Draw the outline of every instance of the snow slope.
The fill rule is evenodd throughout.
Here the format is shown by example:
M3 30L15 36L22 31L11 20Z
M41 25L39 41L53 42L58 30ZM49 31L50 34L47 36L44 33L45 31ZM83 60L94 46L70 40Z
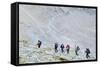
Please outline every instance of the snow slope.
M95 39L95 23L96 19L95 14L96 10L95 9L85 8L80 8L62 7L55 7L47 6L49 7L41 6L24 5L20 5L19 8L19 42L20 46L19 51L20 63L31 63L48 62L52 62L63 61L58 58L60 57L64 59L68 61L81 60L87 60L85 57L84 52L85 48L90 48L91 52L91 58L89 59L94 59L96 58L95 53L96 53L95 48L96 50ZM58 42L60 47L60 44L64 43L64 45L70 44L72 50L70 55L63 54L59 52L56 55L53 49L55 41L56 42ZM77 45L81 48L80 55L81 56L76 57L74 53L74 49ZM38 40L41 40L43 44L41 49L37 49L36 46Z
M19 52L20 51L19 55L20 53L19 62L20 64L31 63L38 63L42 62L40 63L47 62L60 62L67 61L82 60L87 60L86 56L85 58L84 52L83 54L80 50L79 55L80 56L76 56L75 53L74 49L71 49L69 54L68 55L65 48L64 53L61 53L61 52L60 48L59 50L56 54L53 48L37 48L37 46L33 46L31 45L27 47L20 47L20 48ZM90 60L93 60L95 58L91 55L93 54L90 54L91 58L87 59Z

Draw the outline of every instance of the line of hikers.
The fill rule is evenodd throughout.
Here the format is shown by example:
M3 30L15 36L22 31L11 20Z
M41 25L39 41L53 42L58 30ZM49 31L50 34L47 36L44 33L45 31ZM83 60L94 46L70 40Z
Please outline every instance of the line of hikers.
M62 53L63 53L65 48L66 48L67 54L69 54L70 49L70 45L67 44L65 47L64 44L61 44L60 47ZM89 56L90 52L90 49L88 48L86 48L85 53L86 54L86 58L90 58L90 54ZM75 48L75 53L78 57L79 54L78 53L80 49L79 45L78 47L77 45ZM58 51L58 43L55 43L54 45L54 49L57 54ZM38 40L38 44L37 42L38 48L40 48L42 44L42 41Z
M70 50L70 45L67 44L64 48L64 44L61 44L60 46L62 54L64 51L64 49L65 47L68 55ZM90 58L90 54L89 56L90 52L90 49L88 48L87 47L85 51L86 55L86 58ZM75 53L78 57L79 54L78 53L80 49L79 45L78 47L77 45L75 49ZM58 43L55 43L55 49L54 47L56 53L57 51L58 53Z
M61 44L60 49L61 47L61 51L63 54L64 51L64 49L65 47L68 55L70 50L70 45L67 44L64 48L64 44ZM80 49L78 45L75 49L75 54L78 55L78 52ZM58 52L58 43L55 43L55 52Z

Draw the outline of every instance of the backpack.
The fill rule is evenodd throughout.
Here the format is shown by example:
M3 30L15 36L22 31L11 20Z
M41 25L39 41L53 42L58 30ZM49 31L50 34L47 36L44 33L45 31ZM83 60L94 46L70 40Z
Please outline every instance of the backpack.
M90 50L88 49L87 50L87 51L90 55Z

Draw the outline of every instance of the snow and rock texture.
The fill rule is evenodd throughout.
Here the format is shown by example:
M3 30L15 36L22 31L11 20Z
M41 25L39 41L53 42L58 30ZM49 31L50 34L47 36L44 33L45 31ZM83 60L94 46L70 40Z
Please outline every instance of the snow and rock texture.
M44 6L40 6L36 5L35 6L31 5L20 5L19 8L19 58L20 64L27 63L32 63L49 62L67 61L83 60L87 60L96 59L96 38L95 40L96 32L96 14L96 10L95 9L87 8L80 8L62 7L55 7L47 6L49 7ZM59 52L57 53L54 52L54 43L57 42L59 43L59 47L62 43L65 45L69 44L71 46L71 50L69 55L65 53L62 54L59 49ZM90 59L86 59L85 57L85 53L84 52L86 48L90 48L91 52L91 57ZM74 51L76 46L79 46L81 49L79 53L79 56L75 56L75 52ZM38 40L41 40L42 42L42 46L39 50L36 45Z

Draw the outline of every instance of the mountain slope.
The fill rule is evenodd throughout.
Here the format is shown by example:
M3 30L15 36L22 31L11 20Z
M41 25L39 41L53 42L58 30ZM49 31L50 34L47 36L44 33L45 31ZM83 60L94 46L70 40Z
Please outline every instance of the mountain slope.
M69 44L73 50L73 52L72 53L71 51L72 57L74 53L74 49L77 45L78 46L81 48L81 53L85 53L84 52L86 48L89 48L91 51L91 53L95 60L96 56L96 50L95 52L96 47L95 42L96 44L95 37L95 32L96 26L95 28L96 22L95 24L96 19L95 18L95 14L96 10L95 9L81 8L62 7L55 7L47 6L49 7L41 6L24 5L20 5L19 8L19 43L22 48L19 48L20 52L19 50L20 55L24 55L29 54L26 52L28 49L29 53L34 50L35 51L34 54L35 55L37 56L38 54L36 48L31 48L29 47L34 47L37 43L38 40L41 40L42 42L43 48L51 48L55 47L54 46L55 41L56 43L57 41L60 46L63 43L65 45ZM75 56L70 58L70 55L68 58L64 58L64 59L69 60L76 60L80 59L80 58L85 60L84 54L82 56L78 57ZM30 62L39 62L40 60L40 58L39 58L36 60ZM29 60L25 60L27 61L30 60L26 56L21 59L27 58ZM37 57L33 56L35 57L31 58L32 60ZM48 53L41 53L45 55ZM49 57L50 56L52 57L50 53ZM53 50L51 50L51 52L52 53ZM49 60L47 60L47 62L49 62ZM42 52L42 49L41 51L38 52ZM49 52L47 49L47 52ZM47 57L47 56L45 57L46 59ZM45 60L42 62L46 61L46 60ZM43 59L42 57L41 60ZM54 58L53 59L55 62ZM25 51L24 49L25 47ZM60 56L60 53L59 54Z

